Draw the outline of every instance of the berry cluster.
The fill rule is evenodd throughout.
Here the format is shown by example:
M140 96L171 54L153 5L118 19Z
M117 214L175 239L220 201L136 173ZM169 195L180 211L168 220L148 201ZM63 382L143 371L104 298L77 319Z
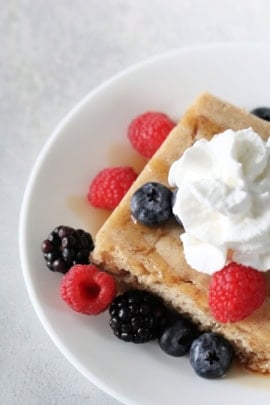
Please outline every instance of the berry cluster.
M95 207L111 210L115 208L120 202L133 183L136 179L137 175L131 166L121 166L119 167L109 167L102 170L94 177L90 184L87 197L90 204ZM156 152L175 125L165 114L158 112L147 112L135 118L130 124L128 130L128 138L136 151L143 156L149 158Z
M64 273L60 287L60 294L63 300L74 310L85 314L94 315L104 311L111 303L115 297L117 292L117 288L116 283L113 277L107 273L102 271L92 264L89 264L89 253L93 250L94 246L93 240L90 234L81 229L76 230L68 226L57 226L42 243L41 249L48 268L53 271L57 272Z
M158 339L159 346L165 353L171 356L178 357L183 356L189 353L190 364L198 375L205 378L215 378L223 376L231 366L233 358L233 351L231 345L220 335L213 333L208 333L200 334L193 323L180 315L168 310L160 299L148 292L136 290L130 290L116 297L110 306L109 310L110 314L110 325L115 335L120 339L127 342L140 343L144 343L154 339Z
M110 319L109 324L115 336L126 342L144 343L157 338L160 347L166 354L177 357L182 356L189 353L190 362L196 373L204 378L213 378L223 376L230 367L232 360L232 350L229 344L221 336L213 334L204 334L199 336L198 332L194 325L188 320L166 308L162 300L149 292L137 290L130 290L121 295L117 296L117 286L113 277L106 272L102 271L93 264L73 264L82 249L93 249L93 243L91 235L82 230L78 230L65 226L59 226L52 231L49 236L42 244L42 249L48 268L65 273L60 284L60 295L64 302L75 311L81 313L89 315L96 315L109 308ZM68 255L63 253L66 248L72 249L72 261L65 260ZM88 256L83 256L84 260L88 262ZM58 263L63 261L62 268ZM208 343L204 345L206 339Z

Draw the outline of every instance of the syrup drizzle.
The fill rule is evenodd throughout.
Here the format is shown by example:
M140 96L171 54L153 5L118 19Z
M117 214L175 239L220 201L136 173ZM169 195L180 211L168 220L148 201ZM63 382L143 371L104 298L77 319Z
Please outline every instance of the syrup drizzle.
M99 209L91 206L88 201L86 196L72 195L68 197L67 203L70 210L78 216L84 225L85 230L91 233L91 235L95 235L100 228L109 216L111 211L103 209Z
M86 196L88 190L85 190L85 195L70 195L67 201L68 207L75 215L79 217L83 224L85 229L94 236L112 212L111 211L92 207L89 203ZM135 151L134 151L129 144L122 142L118 142L114 141L109 147L106 154L106 166L130 166L139 174L147 162L147 159L141 156ZM94 178L96 173L92 173ZM91 179L89 179L90 184Z

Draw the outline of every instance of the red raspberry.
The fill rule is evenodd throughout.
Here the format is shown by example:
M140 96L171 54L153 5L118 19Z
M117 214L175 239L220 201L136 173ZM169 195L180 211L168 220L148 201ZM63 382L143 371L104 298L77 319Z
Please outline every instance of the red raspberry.
M60 287L60 294L63 300L75 311L90 315L95 315L106 310L116 296L117 289L115 279L109 274L99 270L95 265L79 265L81 264L72 266L62 279Z
M209 303L212 313L216 320L222 323L235 322L242 320L263 304L267 291L267 283L266 279L262 273L250 267L248 267L232 262L213 275L210 283L209 292Z
M120 202L130 187L137 177L137 175L133 169L133 168L126 166L120 167L106 168L99 172L93 180L90 185L88 195L88 199L91 204L96 207L101 208L110 209L114 209Z
M133 120L130 124L128 130L128 137L130 141L133 146L139 153L145 157L150 158L157 150L161 145L175 125L165 114L158 112L146 112Z

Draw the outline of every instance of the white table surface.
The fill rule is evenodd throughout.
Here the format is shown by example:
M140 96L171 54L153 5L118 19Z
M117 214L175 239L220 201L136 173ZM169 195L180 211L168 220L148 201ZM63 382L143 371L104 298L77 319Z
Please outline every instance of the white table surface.
M120 403L98 389L75 370L55 347L38 320L26 292L21 272L17 245L18 221L21 202L26 183L37 154L60 119L84 96L92 89L106 79L134 63L168 50L196 44L234 41L247 41L270 42L270 0L264 0L59 0L1 0L0 5L0 195L1 210L0 223L1 268L0 277L0 404L5 405L82 405L86 404L115 405Z

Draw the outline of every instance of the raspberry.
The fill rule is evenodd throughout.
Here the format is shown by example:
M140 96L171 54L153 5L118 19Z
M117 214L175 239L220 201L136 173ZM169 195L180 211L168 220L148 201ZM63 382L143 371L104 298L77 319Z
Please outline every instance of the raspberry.
M118 167L106 168L99 172L93 180L90 185L88 195L88 199L90 203L94 206L99 208L110 209L114 209L120 202L130 187L137 177L137 175L133 169L133 168L126 166Z
M145 157L150 158L157 150L161 145L175 125L165 114L158 112L146 112L133 120L130 124L128 130L128 137L132 145L139 153Z
M213 275L210 283L209 292L209 303L212 313L216 320L222 323L235 322L242 320L262 305L266 296L267 288L267 284L266 279L262 273L250 267L248 267L232 262Z
M95 265L75 265L66 273L62 279L60 287L60 294L63 300L75 311L90 315L96 315L106 310L116 296L117 290L116 283L113 277L109 274L99 270Z

